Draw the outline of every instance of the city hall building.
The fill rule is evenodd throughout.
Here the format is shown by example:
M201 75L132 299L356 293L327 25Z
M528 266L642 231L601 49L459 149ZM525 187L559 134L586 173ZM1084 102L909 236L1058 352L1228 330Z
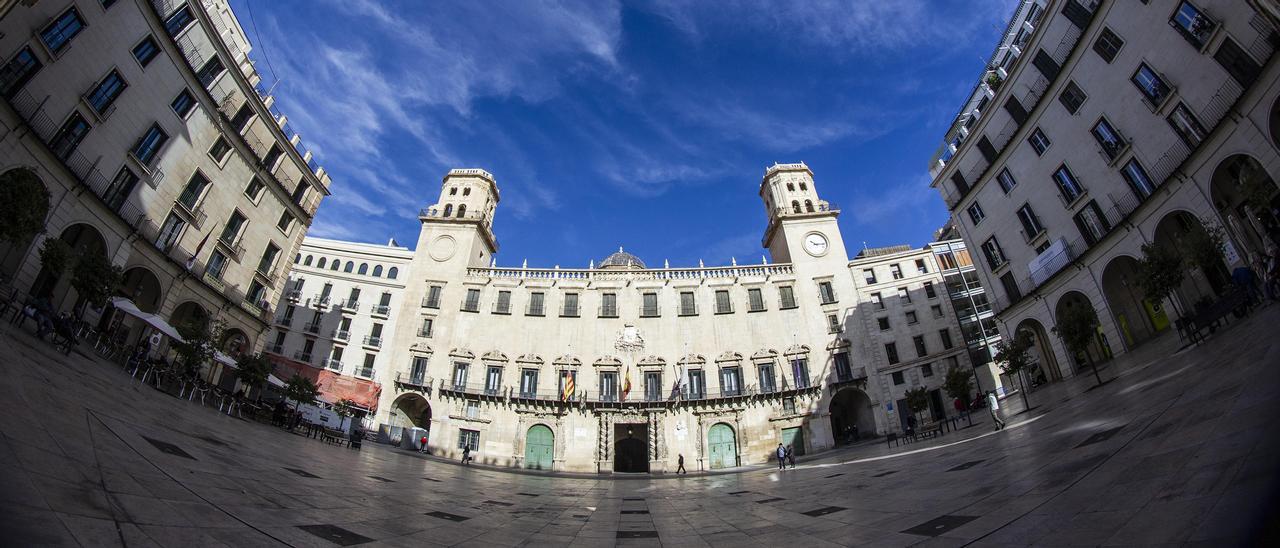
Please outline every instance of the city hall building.
M780 443L803 455L854 439L903 430L906 390L923 387L929 394L929 407L918 415L926 423L955 411L940 386L948 367L973 368L970 336L962 330L952 299L969 294L949 286L943 272L959 273L961 266L940 267L939 256L973 269L962 241L945 251L904 246L864 250L851 262L836 220L839 211L820 197L811 170L804 163L769 166L758 189L766 214L762 242L772 260L763 264L687 267L653 266L621 249L583 268L498 267L495 257L499 247L493 223L501 195L495 177L481 169L454 169L444 177L438 201L420 211L421 230L415 249L306 238L294 261L290 287L281 303L268 348L277 364L329 370L335 383L369 382L369 389L328 393L326 399L348 398L367 409L384 440L409 446L426 434L431 452L456 458L468 446L478 462L504 466L587 472L671 472L682 454L690 471L765 462Z
M1030 381L1050 382L1077 374L1089 360L1102 361L1143 344L1228 289L1232 269L1257 265L1280 241L1280 72L1274 53L1280 44L1275 3L1234 0L1025 0L1019 3L984 75L956 117L930 164L933 182L952 213L952 223L977 257L977 271L1004 333L1026 333L1036 342ZM1221 264L1190 268L1181 286L1160 303L1145 299L1137 281L1143 245L1175 251L1205 230L1221 230L1224 240ZM1092 307L1101 323L1087 353L1071 354L1052 330L1073 307Z

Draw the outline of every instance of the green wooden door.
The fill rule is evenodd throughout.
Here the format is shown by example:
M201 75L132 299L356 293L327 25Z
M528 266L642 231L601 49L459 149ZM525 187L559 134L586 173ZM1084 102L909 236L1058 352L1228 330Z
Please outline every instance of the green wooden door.
M718 423L711 427L708 434L708 442L710 453L710 469L730 468L737 465L737 455L735 435L733 430L728 424Z
M547 470L552 470L554 440L554 436L551 430L543 425L535 425L529 429L526 437L525 460L525 466L530 469Z
M782 444L785 446L791 446L793 450L793 455L798 456L804 454L804 440L801 426L792 428L786 428L782 430Z

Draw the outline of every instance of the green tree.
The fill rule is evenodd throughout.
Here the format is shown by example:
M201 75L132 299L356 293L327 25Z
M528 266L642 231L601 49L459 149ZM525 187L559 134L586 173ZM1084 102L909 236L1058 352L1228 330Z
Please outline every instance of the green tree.
M314 404L319 393L318 388L310 379L295 374L286 382L285 392L285 396L295 402L295 411L301 404Z
M112 294L123 278L123 272L121 268L112 264L103 254L89 253L80 256L75 262L72 272L71 284L82 302L100 309Z
M45 240L41 247L39 254L42 266L48 275L56 281L66 270L68 266L72 261L72 249L63 239L51 237Z
M948 369L945 374L942 386L943 390L950 398L959 399L967 410L972 396L973 376L973 370L957 366L953 366ZM969 419L971 425L971 415Z
M215 347L213 342L221 337L224 326L222 321L209 322L201 318L193 318L177 326L177 330L183 341L174 341L172 346L178 357L177 363L177 370L181 376L188 377L195 376L203 366L211 361L214 357Z
M1188 266L1200 268L1205 275L1224 282L1229 279L1229 274L1226 270L1224 255L1225 251L1225 230L1219 225L1201 222L1192 226L1183 236L1178 243L1179 252Z
M1138 261L1136 282L1143 293L1145 299L1154 303L1159 303L1172 294L1185 278L1186 267L1182 256L1174 250L1158 246L1153 243L1141 246L1142 257ZM1181 316L1176 303L1171 299L1177 312Z
M928 408L929 400L928 392L923 386L918 388L907 390L904 395L908 408L913 415L917 415Z
M1029 400L1023 382L1021 373L1030 366L1030 350L1034 344L1032 336L1026 331L1017 331L1012 339L1004 338L995 346L997 353L992 357L1004 374L1016 377L1019 384L1019 390L1022 394L1025 408L1030 409Z
M1057 326L1053 329L1062 339L1068 350L1072 355L1084 355L1087 362L1091 367L1099 386L1103 383L1091 354L1088 350L1090 345L1095 339L1099 321L1095 312L1092 307L1081 304L1077 304L1073 306L1068 306L1060 313Z
M236 376L244 386L248 388L247 393L260 389L267 381L273 369L273 363L262 354L254 355L245 354L238 359Z
M43 229L45 220L49 210L49 193L36 175L28 169L13 169L0 175L0 241L15 243L25 242Z

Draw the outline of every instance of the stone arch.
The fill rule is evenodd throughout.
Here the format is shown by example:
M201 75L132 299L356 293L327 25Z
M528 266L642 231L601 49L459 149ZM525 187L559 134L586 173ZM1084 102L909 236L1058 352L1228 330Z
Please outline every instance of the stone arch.
M1229 237L1242 257L1250 262L1280 242L1280 222L1272 212L1273 208L1280 207L1280 188L1258 160L1246 154L1236 154L1226 158L1215 168L1210 183L1210 199L1225 225Z
M313 262L313 255L308 254L310 255L306 255L303 261L303 266L311 266Z
M1219 293L1229 286L1229 275L1224 265L1206 272L1198 268L1189 270L1182 283L1173 293L1172 297L1175 301L1175 305L1182 314L1194 309L1196 303L1206 300L1212 300ZM1204 225L1194 214L1178 209L1168 213L1157 223L1153 239L1153 244L1163 249L1178 252L1179 247L1186 237L1194 230L1204 230Z
M0 275L11 279L23 263L32 243L43 228L50 209L50 193L47 186L34 170L24 167L16 167L0 174L0 199L5 201L0 207L13 206L9 211L18 219L6 219L6 221L19 220L18 224L4 227L5 233L16 239L11 241L0 237Z
M719 421L711 425L707 432L707 443L708 465L710 469L720 469L736 467L739 463L739 455L736 431L733 426L723 421Z
M1108 342L1101 332L1100 324L1092 340L1083 353L1071 357L1074 367L1074 371L1078 371L1089 364L1084 353L1096 364L1106 361L1111 355ZM1061 322L1066 312L1075 307L1087 307L1094 310L1096 315L1096 308L1085 294L1078 291L1068 291L1059 298L1055 307L1055 323Z
M457 211L457 217L459 218L463 218L465 217L466 209L466 204L460 204Z
M358 268L356 274L363 275L367 274L369 267L368 263L361 263Z
M802 211L800 203L798 200L793 200L791 203L793 213L801 213Z
M398 275L398 267L391 267L387 272L387 279L397 279Z
M392 402L392 408L389 419L390 423L393 427L408 428L416 427L430 431L432 412L429 402L421 395L414 393L407 393L399 396Z
M832 396L829 408L829 419L832 434L836 445L852 443L863 436L872 436L876 434L876 423L870 397L861 389L854 386L847 386L840 389Z
M320 257L317 262L316 267L319 269L324 269L326 266L327 262L327 258L323 257Z
M229 328L223 333L223 337L218 346L218 350L232 357L237 357L248 353L252 349L250 339L240 328Z
M355 265L353 261L348 260L343 268L343 273L352 273Z
M814 212L814 208L813 204L811 200L805 200L804 204L806 213L807 212Z
M452 213L453 209L453 205L451 204L446 204L446 205L443 212L443 217L450 217Z
M383 265L375 265L372 270L372 277L381 277L383 273Z
M1164 312L1162 303L1154 303L1144 298L1138 282L1138 260L1124 254L1111 259L1102 273L1101 283L1103 292L1117 329L1126 347L1132 348L1150 339L1169 325L1168 317Z
M123 273L120 286L116 289L117 294L131 300L142 312L157 313L163 298L163 287L158 277L148 268L141 266L132 266Z
M176 328L179 328L185 324L192 322L202 325L206 325L211 320L211 316L208 310L202 305L194 301L186 301L179 304L170 315L168 322Z
M74 223L63 229L59 237L70 249L72 258L94 254L109 259L108 250L105 237L95 226L85 223ZM63 309L66 302L74 291L70 285L72 264L67 264L61 273L54 274L42 266L38 274L30 292L34 296L47 298L55 310Z
M1028 376L1037 381L1042 375L1045 382L1053 382L1063 378L1059 364L1047 331L1039 321L1033 318L1028 318L1020 322L1013 332L1017 334L1031 337L1032 343L1031 357L1034 363L1028 368Z
M537 422L529 427L525 433L525 456L524 460L525 468L540 470L551 470L554 465L554 440L555 436L553 427L543 422Z
M341 260L337 258L333 258L330 268L333 271L338 271L341 267Z

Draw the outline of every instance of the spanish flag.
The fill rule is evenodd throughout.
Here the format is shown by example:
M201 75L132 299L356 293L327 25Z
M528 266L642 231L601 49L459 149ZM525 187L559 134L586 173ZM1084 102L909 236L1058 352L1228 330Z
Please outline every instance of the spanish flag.
M575 375L566 375L562 392L562 401L567 402L573 400L575 392L575 384L574 379Z
M625 401L629 392L631 389L631 382L629 376L629 367L624 373L624 378L621 396L621 400Z

